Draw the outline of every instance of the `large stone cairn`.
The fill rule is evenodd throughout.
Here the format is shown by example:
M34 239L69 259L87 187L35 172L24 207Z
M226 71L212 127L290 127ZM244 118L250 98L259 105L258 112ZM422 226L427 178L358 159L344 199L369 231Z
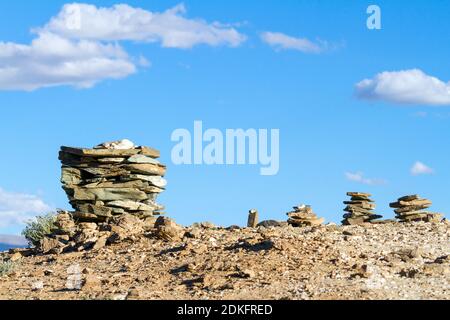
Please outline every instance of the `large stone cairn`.
M316 214L312 210L311 206L303 205L293 207L294 211L287 213L288 217L288 224L289 224L295 227L318 226L324 223L324 218L318 218Z
M390 208L395 208L396 218L400 220L400 222L423 221L428 222L439 222L443 217L441 214L423 210L430 208L433 203L429 200L420 198L420 196L416 195L410 195L399 198L398 201L390 204Z
M164 207L156 203L157 196L163 191L167 184L163 177L166 172L166 167L156 160L160 155L159 151L146 147L138 147L128 140L122 140L117 142L105 143L91 149L61 147L59 158L62 163L61 181L71 204L75 211L71 213L77 223L104 223L115 217L125 214L130 214L143 220L163 214Z
M375 220L383 217L379 215L377 215L372 211L377 207L373 200L369 199L372 195L367 193L353 192L348 192L347 195L351 197L350 201L343 201L346 206L344 210L346 213L342 222L345 225L357 225L365 223L369 223Z

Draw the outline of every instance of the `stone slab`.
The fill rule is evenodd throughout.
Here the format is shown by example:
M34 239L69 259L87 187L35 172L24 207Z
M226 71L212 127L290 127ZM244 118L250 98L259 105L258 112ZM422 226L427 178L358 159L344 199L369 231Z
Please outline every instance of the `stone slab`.
M62 146L61 151L72 154L80 156L93 157L129 157L135 155L140 154L154 158L160 158L160 152L155 149L147 147L140 147L133 149L92 149L78 148Z
M139 190L122 188L102 188L98 189L92 188L93 189L77 188L73 188L73 198L78 201L82 200L89 201L112 201L128 199L129 200L144 200L149 199L145 192Z

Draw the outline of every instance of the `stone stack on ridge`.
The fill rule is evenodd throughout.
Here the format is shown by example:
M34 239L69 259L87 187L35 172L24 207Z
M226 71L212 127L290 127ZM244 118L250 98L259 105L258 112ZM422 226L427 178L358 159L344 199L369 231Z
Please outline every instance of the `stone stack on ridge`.
M400 222L423 221L428 222L432 222L434 221L439 222L443 217L441 214L423 210L430 208L432 203L429 199L423 199L417 195L410 195L399 198L398 201L390 204L390 208L395 208L396 218L400 220Z
M372 195L367 193L353 192L348 192L347 195L351 197L350 201L343 201L346 206L344 210L346 213L342 222L345 225L356 225L365 223L369 223L383 217L379 215L377 215L372 211L377 207L373 200L369 199Z
M62 165L61 182L71 204L75 211L72 215L76 222L93 222L97 223L108 222L111 218L128 213L141 219L145 219L163 214L164 207L156 203L157 196L164 191L167 183L164 177L167 168L157 160L160 156L160 152L154 149L142 146L138 147L128 140L122 140L116 142L104 143L92 149L61 147L59 155Z
M289 224L295 227L314 226L318 226L324 223L324 218L318 218L316 214L312 210L311 206L303 205L293 207L294 211L287 213L288 217L288 224Z

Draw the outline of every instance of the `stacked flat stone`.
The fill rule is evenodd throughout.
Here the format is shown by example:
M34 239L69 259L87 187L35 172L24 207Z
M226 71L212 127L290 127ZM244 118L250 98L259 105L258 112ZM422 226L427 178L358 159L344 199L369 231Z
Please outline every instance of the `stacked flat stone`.
M164 177L167 168L157 160L161 152L148 147L137 147L129 139L115 142L102 144L92 149L61 147L59 158L62 163L62 170L61 181L71 204L75 211L71 214L77 222L107 222L113 217L127 213L145 219L163 214L164 207L156 203L157 196L164 191L167 183Z
M318 218L316 214L312 210L311 206L303 205L293 207L294 211L287 213L288 217L288 224L289 224L295 227L318 226L324 223L324 218Z
M399 198L398 201L390 204L390 208L395 208L396 218L400 220L400 222L423 221L428 222L432 222L434 221L439 222L443 217L441 214L423 210L430 208L432 203L429 199L423 199L417 195L410 195Z
M373 200L369 199L372 195L367 193L353 192L348 192L347 195L351 197L350 201L343 201L346 206L344 210L346 213L342 222L345 225L356 225L360 224L373 222L375 220L382 218L382 216L376 214L372 211L377 207Z

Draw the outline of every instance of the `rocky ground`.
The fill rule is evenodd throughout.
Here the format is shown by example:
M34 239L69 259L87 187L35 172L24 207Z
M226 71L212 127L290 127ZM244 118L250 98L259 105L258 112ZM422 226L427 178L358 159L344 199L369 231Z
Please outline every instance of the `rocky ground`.
M15 253L3 254L3 260L14 260L14 268L0 278L0 299L241 299L450 299L450 225L446 221L437 223L403 223L369 224L362 226L328 226L296 228L289 226L250 229L228 228L217 228L208 223L186 228L185 235L181 240L171 241L164 240L153 232L94 250L50 255L22 256L26 253Z

